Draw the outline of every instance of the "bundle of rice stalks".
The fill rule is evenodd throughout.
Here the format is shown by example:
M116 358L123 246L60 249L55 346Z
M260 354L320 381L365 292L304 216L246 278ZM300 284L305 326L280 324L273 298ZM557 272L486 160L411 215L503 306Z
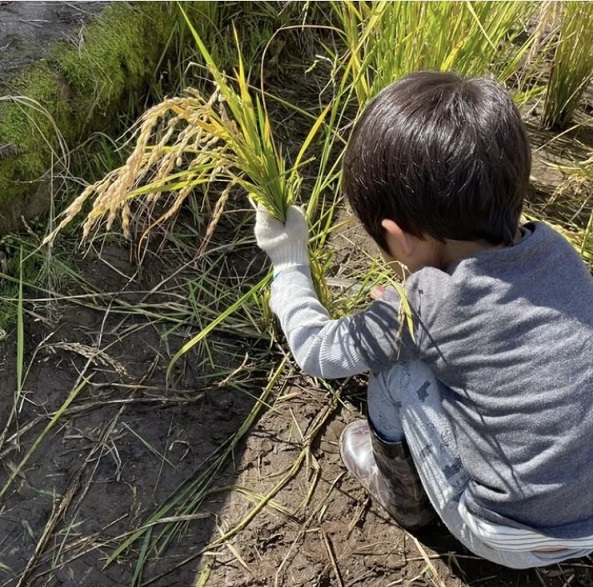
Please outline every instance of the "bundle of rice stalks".
M166 195L171 198L164 211L145 228L144 236L154 227L174 217L191 191L200 186L207 196L209 186L216 182L224 185L212 212L202 247L208 242L221 216L232 188L239 185L255 201L262 204L276 217L283 220L287 209L296 198L300 181L298 170L306 150L323 122L324 112L314 123L291 168L287 171L284 158L272 135L271 124L262 100L257 95L253 98L241 57L235 79L231 81L220 71L192 25L187 22L214 79L214 91L208 96L194 89L188 89L184 96L165 100L148 110L134 127L135 145L125 164L106 175L101 181L87 187L65 211L58 226L43 242L51 242L58 233L81 212L86 202L92 200L92 205L83 226L83 239L101 226L108 231L119 217L124 235L130 237L130 225L133 214L131 203L139 199L150 211Z
M109 231L118 219L124 235L130 238L132 223L144 222L140 242L156 227L173 219L192 191L199 187L203 193L202 206L209 214L208 224L202 233L198 256L204 252L224 212L226 203L236 187L279 219L284 220L287 208L297 199L301 179L299 171L306 151L320 128L329 109L325 109L314 121L291 166L287 168L284 156L274 140L270 120L261 94L254 93L248 82L241 55L238 50L238 67L233 78L224 76L188 19L188 26L212 76L212 92L207 95L194 89L188 89L184 96L168 99L153 107L144 114L134 128L135 145L125 164L86 189L65 211L57 227L43 242L48 242L81 212L88 201L91 206L83 226L83 239L98 231ZM260 280L225 308L174 355L167 371L169 377L176 361L195 345L204 341L209 334L231 315L260 295L269 281ZM216 202L211 208L209 194L216 188ZM315 274L319 289L322 277L320 268ZM239 42L235 31L235 40L238 48ZM309 209L310 216L316 211Z
M116 219L120 219L123 233L129 238L132 213L131 202L140 199L150 210L162 196L171 194L172 199L165 211L148 226L147 230L174 217L192 190L201 186L207 196L209 186L216 182L223 182L225 186L218 198L206 235L206 241L217 224L232 187L239 184L256 200L266 204L274 215L282 219L295 191L289 183L283 162L272 142L269 124L263 116L259 100L255 105L244 98L243 119L237 122L233 118L219 86L211 95L207 97L190 88L183 97L168 99L150 109L142 116L135 130L136 144L125 165L111 172L98 182L87 187L66 210L61 221L45 241L49 241L81 211L88 200L92 200L92 207L83 225L83 238L87 237L102 225L105 230L110 230Z

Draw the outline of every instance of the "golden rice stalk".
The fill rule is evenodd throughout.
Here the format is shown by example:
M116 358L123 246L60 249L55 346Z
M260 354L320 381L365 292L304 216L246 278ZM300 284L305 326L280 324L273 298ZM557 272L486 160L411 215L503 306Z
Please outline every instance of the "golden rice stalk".
M108 231L116 219L120 219L123 233L130 237L131 201L141 197L147 204L154 203L165 191L173 194L173 203L149 228L163 222L174 216L193 188L201 185L206 187L215 180L229 181L233 184L245 182L239 158L233 149L241 139L239 133L226 114L224 102L217 90L207 100L198 92L189 89L187 96L168 99L148 110L141 118L134 132L136 139L135 147L124 165L107 174L103 179L87 187L65 211L56 229L43 242L51 242L59 232L81 212L86 202L92 200L91 208L83 225L84 240L102 223Z
M271 124L263 99L258 95L253 96L241 55L238 49L238 67L233 80L229 80L218 67L186 15L188 25L213 78L215 90L208 99L195 90L188 89L185 96L168 99L148 110L135 127L136 144L126 163L95 184L88 186L63 214L58 226L43 242L48 243L82 210L87 201L91 201L91 208L83 225L83 240L102 224L108 231L119 217L124 235L130 237L131 201L139 198L151 209L164 193L169 194L166 209L144 232L143 237L154 227L172 218L193 189L200 186L207 192L211 182L222 182L228 185L216 205L206 233L207 242L222 214L231 186L240 185L253 200L264 205L275 217L284 220L286 211L296 197L300 180L299 170L305 153L322 124L329 108L325 109L315 121L291 168L287 170L285 160L273 137ZM235 41L239 50L239 40L235 30Z

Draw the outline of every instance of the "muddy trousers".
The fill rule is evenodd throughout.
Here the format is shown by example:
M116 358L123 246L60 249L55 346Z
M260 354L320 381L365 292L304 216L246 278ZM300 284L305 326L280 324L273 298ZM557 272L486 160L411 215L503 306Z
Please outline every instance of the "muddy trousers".
M434 508L450 532L469 550L480 557L507 567L517 569L545 566L566 560L566 553L543 553L504 551L490 547L471 531L458 511L459 502L469 480L459 457L454 437L447 417L442 407L442 394L453 393L436 379L430 369L420 361L399 363L389 370L372 376L369 383L368 396L368 415L376 430L385 441L398 441L405 437L423 485ZM569 558L587 554L572 551Z

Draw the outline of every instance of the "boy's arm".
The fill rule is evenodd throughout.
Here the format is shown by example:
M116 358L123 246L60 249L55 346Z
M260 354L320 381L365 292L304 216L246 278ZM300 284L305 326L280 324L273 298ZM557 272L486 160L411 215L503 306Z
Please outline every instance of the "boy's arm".
M333 321L317 298L310 275L307 246L308 234L306 222L300 209L292 207L288 212L285 225L273 218L262 208L258 209L255 233L258 245L267 252L274 265L275 278L272 287L271 308L278 317L292 352L298 364L306 373L325 378L337 378L385 368L398 359L415 358L417 352L409 335L400 340L400 323L398 317L399 300L374 302L369 309L354 316Z

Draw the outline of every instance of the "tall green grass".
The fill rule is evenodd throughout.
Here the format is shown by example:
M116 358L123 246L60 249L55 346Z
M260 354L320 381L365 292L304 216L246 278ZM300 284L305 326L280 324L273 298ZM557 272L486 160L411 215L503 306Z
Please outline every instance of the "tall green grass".
M585 90L593 77L593 3L571 1L558 3L558 7L561 12L561 24L551 67L542 116L542 125L546 128L565 128L569 123L580 101Z
M337 1L331 3L336 18L341 26L341 33L347 48L345 71L355 88L359 104L364 106L380 89L406 74L419 70L454 70L461 74L482 75L489 74L502 81L507 81L525 65L524 61L534 37L525 36L525 25L535 16L538 5L533 2L413 2Z

